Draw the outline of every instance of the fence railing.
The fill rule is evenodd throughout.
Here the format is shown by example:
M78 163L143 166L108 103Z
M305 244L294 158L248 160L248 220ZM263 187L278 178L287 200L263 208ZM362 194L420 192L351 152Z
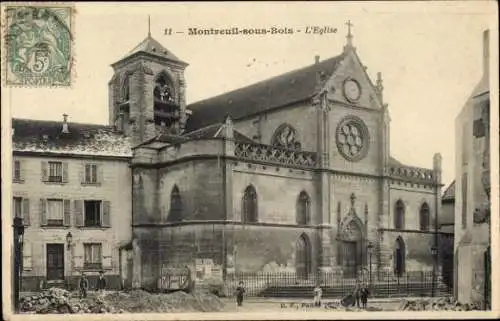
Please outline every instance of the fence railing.
M323 290L323 297L342 297L352 293L355 287L356 279L352 277L345 277L342 273L332 272L317 272L303 277L295 273L279 272L270 273L260 272L258 273L230 273L226 275L225 283L226 291L231 294L237 286L239 282L243 282L248 296L289 297L312 297L315 285L319 283ZM396 297L441 296L451 295L452 289L445 283L441 272L437 272L433 275L433 271L410 271L399 275L389 272L373 273L371 280L366 274L360 277L362 283L370 287L371 297Z

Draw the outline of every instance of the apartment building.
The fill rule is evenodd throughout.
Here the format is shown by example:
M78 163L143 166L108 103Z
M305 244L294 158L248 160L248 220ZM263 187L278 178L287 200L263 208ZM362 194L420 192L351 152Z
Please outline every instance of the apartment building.
M23 218L25 229L22 266L22 291L28 291L53 286L76 286L80 272L86 272L92 287L100 270L104 271L111 288L119 288L126 273L126 264L120 264L121 255L120 248L126 247L131 238L131 176L128 163L131 156L131 151L128 139L109 126L68 123L66 114L62 122L13 119L13 215Z

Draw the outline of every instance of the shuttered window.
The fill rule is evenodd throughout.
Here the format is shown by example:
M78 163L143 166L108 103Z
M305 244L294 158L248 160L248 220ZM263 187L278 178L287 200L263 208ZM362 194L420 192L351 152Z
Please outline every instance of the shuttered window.
M98 183L98 165L96 164L85 164L85 168L84 183L89 184L94 184Z
M48 226L63 226L64 224L64 204L63 200L57 199L51 199L47 200L47 217L46 221Z
M84 267L90 269L101 269L102 267L102 245L99 243L84 243Z
M74 215L75 225L78 227L110 227L110 223L111 219L110 216L111 209L111 205L109 201L93 200L74 200Z
M25 226L29 226L30 224L30 203L28 198L17 197L13 197L13 215L14 217L18 217L23 219L23 225Z
M41 161L42 169L42 181L46 182L59 183L68 183L68 163L59 161L51 161L47 162L45 161Z
M15 160L13 164L13 181L16 182L20 182L23 180L22 173L22 162L19 160Z

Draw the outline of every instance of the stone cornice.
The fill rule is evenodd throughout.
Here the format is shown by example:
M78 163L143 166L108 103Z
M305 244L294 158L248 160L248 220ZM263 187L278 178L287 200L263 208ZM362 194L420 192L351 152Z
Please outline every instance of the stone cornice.
M139 228L143 227L146 228L163 228L194 225L223 225L253 227L276 227L285 228L308 229L332 229L332 225L301 225L293 224L271 223L260 222L252 223L244 223L240 221L218 220L189 220L191 221L186 221L166 223L162 222L154 223L136 223L132 224L132 227Z
M380 232L388 232L403 233L422 234L426 234L433 235L437 234L448 235L452 235L455 233L449 232L435 231L431 230L427 231L415 230L401 229L381 228L376 229Z
M49 152L43 151L45 152L31 151L13 151L13 156L39 157L62 158L90 159L97 160L113 160L113 161L117 160L130 161L132 158L132 156L125 156L103 155L84 154L70 153L63 153Z

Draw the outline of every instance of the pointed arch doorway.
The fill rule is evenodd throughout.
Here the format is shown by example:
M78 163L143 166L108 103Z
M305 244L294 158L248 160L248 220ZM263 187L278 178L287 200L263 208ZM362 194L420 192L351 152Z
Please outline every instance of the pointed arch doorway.
M363 227L361 222L355 217L346 222L341 231L340 246L341 256L342 260L341 265L345 277L350 278L356 277L358 270L362 267L364 254L363 247Z
M297 241L296 246L296 272L297 278L302 279L308 279L309 275L311 272L311 246L309 238L306 234L302 234Z

